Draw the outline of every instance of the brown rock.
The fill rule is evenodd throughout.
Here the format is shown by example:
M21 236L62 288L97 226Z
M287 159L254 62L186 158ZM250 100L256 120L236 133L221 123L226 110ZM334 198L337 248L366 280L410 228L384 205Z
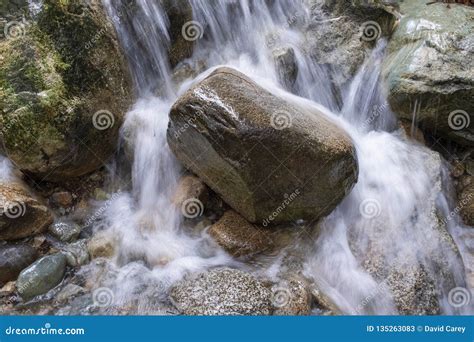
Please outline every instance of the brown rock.
M220 220L210 227L209 233L215 240L218 244L230 254L236 257L248 256L258 254L270 249L273 247L273 243L271 233L268 229L251 224L241 216L233 210L229 210L222 216Z
M71 193L66 191L59 191L61 192L56 192L51 195L51 200L53 204L59 207L67 208L71 206L73 203L73 198Z
M284 280L272 287L272 303L275 308L274 315L309 315L311 312L311 292L309 288L309 285L305 279L295 276Z
M204 207L209 197L208 189L206 185L198 178L194 176L190 175L186 175L181 178L179 182L175 193L173 197L173 202L178 206L182 206L186 200L194 198L200 200Z
M115 248L116 242L112 235L108 232L102 231L95 234L89 242L87 246L88 251L91 259L97 258L101 257L108 258L112 257L115 253Z
M30 195L26 189L19 184L13 183L0 183L0 207L1 211L0 220L0 240L15 240L31 236L45 231L53 221L52 215L48 208Z

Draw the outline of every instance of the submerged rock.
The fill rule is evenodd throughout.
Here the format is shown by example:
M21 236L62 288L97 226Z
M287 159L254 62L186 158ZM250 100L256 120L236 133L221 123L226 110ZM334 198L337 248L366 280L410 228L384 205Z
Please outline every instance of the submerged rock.
M1 149L22 171L37 178L58 182L86 174L102 166L115 149L122 118L131 102L131 83L111 25L105 18L100 0L67 2L56 0L43 1L40 12L26 25L27 33L17 38L7 39L0 42L0 131Z
M36 250L32 247L28 245L24 244L16 244L14 245L10 245L0 246L0 286L10 281L15 280L20 272L25 268L31 264L36 260L38 254Z
M172 107L167 135L169 146L179 160L197 175L228 204L250 222L257 222L264 225L301 219L317 219L330 213L351 189L357 179L358 171L355 149L349 136L322 113L313 108L304 108L290 103L268 92L243 74L228 68L220 68L182 95Z
M269 230L262 227L258 227L250 223L233 210L229 210L214 224L210 227L208 232L222 248L235 257L250 256L264 252L273 248L272 234Z
M462 5L454 5L448 10L445 4L435 4L427 6L425 1L407 0L401 3L402 19L388 46L388 55L384 62L384 75L388 90L390 104L393 110L401 118L409 120L415 118L421 128L431 134L466 145L474 145L474 126L471 122L474 118L474 104L472 100L474 96L474 60L472 56L474 52L474 8Z
M0 240L15 240L31 236L42 232L46 230L53 220L52 214L47 207L31 196L23 186L15 183L0 183L0 208L1 212L0 219Z
M173 303L182 314L189 315L270 315L272 310L271 297L271 291L260 281L251 275L240 270L225 268L221 268L202 273L179 283L172 288L170 293L170 297Z
M18 278L16 285L18 291L21 297L26 300L30 299L38 295L46 293L60 283L64 275L66 267L66 258L62 253L55 254L46 256L40 259L21 272Z
M423 201L415 206L408 206L403 210L410 210L411 216L404 212L402 217L406 217L406 221L399 222L379 208L375 214L366 212L364 218L358 225L355 221L348 232L349 245L355 257L361 265L375 280L379 284L379 288L386 288L391 292L394 304L399 314L408 315L433 315L445 313L450 313L450 307L444 308L440 302L441 295L458 286L465 286L463 278L457 276L464 273L464 266L458 249L444 222L440 218L440 213L437 206L442 189L441 174L441 158L438 154L418 145L411 145L413 152L422 153L424 165L420 165L419 169L430 174L424 181L430 183L431 189L421 192L424 196ZM405 240L403 246L398 241L400 234L409 234L410 238Z

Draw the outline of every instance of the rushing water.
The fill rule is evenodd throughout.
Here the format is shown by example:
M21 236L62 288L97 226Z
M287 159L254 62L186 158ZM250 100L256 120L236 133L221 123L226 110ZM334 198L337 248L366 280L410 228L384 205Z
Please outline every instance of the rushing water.
M386 43L381 39L347 89L341 89L343 106L336 100L329 79L329 71L312 60L304 50L301 29L310 18L309 10L299 0L261 1L235 0L224 1L192 0L194 20L202 25L204 36L197 41L193 55L186 63L193 67L204 64L206 70L195 79L191 78L175 84L166 51L170 45L169 21L159 1L139 0L133 9L127 8L126 1L103 0L115 25L122 45L127 55L140 98L128 114L122 130L122 143L131 163L131 184L126 173L116 171L111 178L124 189L113 196L101 223L120 240L115 267L117 277L101 285L113 287L119 301L126 302L138 298L140 313L153 312L153 306L147 302L148 289L154 288L158 299L164 299L168 287L186 274L218 265L245 267L216 247L206 234L192 234L186 229L179 210L170 202L180 174L180 168L167 147L166 136L169 109L174 101L194 82L202 78L216 66L228 65L241 71L269 90L292 101L323 104L325 113L347 130L356 145L360 171L358 184L340 206L319 225L320 234L304 252L304 272L347 313L372 314L397 313L390 291L380 279L376 280L362 267L355 254L367 252L369 244L378 254L377 258L383 263L405 269L420 266L437 281L437 288L444 313L457 313L446 303L449 289L441 278L447 277L456 286L465 286L463 266L449 248L439 244L441 233L436 229L439 217L450 213L450 205L442 190L447 182L441 160L437 154L410 140L399 130L379 85L380 67ZM290 47L294 50L299 72L292 89L293 95L286 93L273 61L272 50L276 47ZM278 255L268 263L263 262L260 272L274 275L282 259ZM428 258L433 251L448 267L449 275L439 273L438 261ZM456 240L461 228L457 219L447 221L450 232Z

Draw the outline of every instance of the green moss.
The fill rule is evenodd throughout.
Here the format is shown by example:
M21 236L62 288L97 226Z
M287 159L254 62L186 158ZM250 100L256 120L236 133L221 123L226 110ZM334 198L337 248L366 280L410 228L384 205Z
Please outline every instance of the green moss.
M67 69L67 65L63 63L53 47L50 40L35 27L31 27L27 35L19 39L10 39L0 43L0 52L2 56L0 60L0 106L2 110L0 118L0 128L5 146L8 151L13 151L17 155L21 155L21 160L28 163L32 163L41 155L37 149L45 149L39 141L43 137L47 137L48 144L60 144L63 137L62 127L55 125L55 117L62 113L57 110L66 107L65 87L59 72Z
M54 45L63 62L67 64L68 68L62 70L62 76L69 91L77 94L105 84L101 70L97 66L92 63L95 49L89 47L89 43L94 41L98 37L99 40L95 44L106 50L103 44L107 45L107 41L101 38L99 33L103 30L93 19L91 16L85 15L86 7L78 2L71 2L63 0L49 0L44 2L44 8L39 17L38 22L39 28L50 37Z

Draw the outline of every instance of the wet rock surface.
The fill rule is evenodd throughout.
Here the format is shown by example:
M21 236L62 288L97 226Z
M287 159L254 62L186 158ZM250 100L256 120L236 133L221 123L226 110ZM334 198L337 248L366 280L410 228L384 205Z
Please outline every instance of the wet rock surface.
M257 226L250 223L233 210L229 210L218 221L209 228L208 232L220 246L230 254L236 257L250 256L271 250L274 246L274 244L271 231L267 228Z
M39 13L30 19L25 29L29 31L18 39L8 39L0 41L0 105L3 110L0 114L1 150L24 172L40 180L63 181L86 174L102 166L116 148L119 128L124 114L131 102L131 82L116 41L114 29L106 18L100 1L89 1L65 2L57 0L49 0L44 2Z
M344 131L316 109L303 108L288 102L268 92L244 75L233 69L220 68L182 95L172 107L167 135L170 148L181 162L198 176L228 204L249 221L263 224L283 222L300 219L317 219L328 214L342 199L357 181L358 169L355 150L349 137ZM317 178L313 173L318 169Z
M271 295L270 290L261 282L251 275L242 271L228 268L215 269L179 283L171 290L170 297L173 303L182 314L189 315L268 315L272 312Z
M442 137L469 146L474 146L474 126L468 123L473 121L474 106L472 100L474 96L474 79L472 73L474 66L474 60L468 57L474 52L474 8L470 6L454 5L449 9L441 3L428 6L422 1L408 0L401 3L402 18L398 27L388 45L388 55L384 62L384 74L389 93L388 99L393 110L400 118L412 120L414 111L416 111L416 121L424 131L437 137Z
M44 257L38 260L30 266L22 271L19 276L16 285L18 293L26 300L45 293L60 283L63 278L66 267L66 258L63 254L59 253L58 254L50 255Z

